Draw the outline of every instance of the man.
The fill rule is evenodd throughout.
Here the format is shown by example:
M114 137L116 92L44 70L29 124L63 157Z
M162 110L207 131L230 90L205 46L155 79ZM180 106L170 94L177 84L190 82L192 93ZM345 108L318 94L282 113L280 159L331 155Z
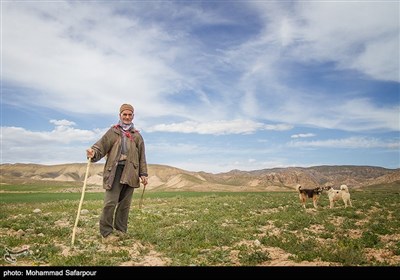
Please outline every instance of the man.
M119 123L113 126L90 148L86 150L87 156L92 162L96 162L106 156L106 161L103 172L103 187L105 190L104 202L99 224L100 233L105 241L111 241L118 237L112 235L113 232L119 235L126 233L127 229L129 214L134 188L140 188L140 180L145 187L148 182L147 166L144 141L140 133L135 129L132 121L134 117L134 109L132 105L128 104L122 104L119 113Z

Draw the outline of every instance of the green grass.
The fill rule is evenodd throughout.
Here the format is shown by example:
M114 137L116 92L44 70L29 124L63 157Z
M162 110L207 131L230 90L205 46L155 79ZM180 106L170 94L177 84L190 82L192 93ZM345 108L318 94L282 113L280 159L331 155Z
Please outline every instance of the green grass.
M0 205L14 203L23 203L30 204L45 203L51 201L62 201L66 200L71 201L79 201L81 197L81 193L53 193L37 192L35 193L25 193L21 194L15 193L2 193L0 197ZM103 194L101 193L85 193L84 200L102 200Z
M312 264L323 266L400 266L400 212L398 206L400 201L399 186L391 186L382 191L362 191L352 192L353 208L344 208L341 201L331 210L325 193L321 197L318 210L314 210L310 200L305 211L301 206L296 192L231 192L145 192L144 207L139 210L138 205L142 190L135 191L130 214L128 234L113 244L102 244L98 231L98 222L102 207L103 193L86 193L82 209L88 209L88 214L80 216L74 247L71 247L71 235L81 194L77 192L56 192L50 185L44 188L21 185L19 192L3 192L0 197L0 254L6 254L6 249L17 249L23 246L30 246L30 255L18 257L17 265L84 266L154 265L179 266L254 266ZM2 186L2 191L14 189L10 186ZM0 265L9 265L5 260L0 259ZM35 208L41 209L41 213L32 213Z

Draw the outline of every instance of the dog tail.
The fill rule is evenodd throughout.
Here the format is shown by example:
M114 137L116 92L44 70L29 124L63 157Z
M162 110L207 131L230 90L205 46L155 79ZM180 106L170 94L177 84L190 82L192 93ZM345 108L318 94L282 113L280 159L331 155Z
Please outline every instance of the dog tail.
M343 192L344 191L348 193L349 191L347 185L344 185L344 184L340 186L340 188Z

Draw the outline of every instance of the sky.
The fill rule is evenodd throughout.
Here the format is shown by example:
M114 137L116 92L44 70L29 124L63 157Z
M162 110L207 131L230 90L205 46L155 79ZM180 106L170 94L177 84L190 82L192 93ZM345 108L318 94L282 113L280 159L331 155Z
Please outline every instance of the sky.
M148 164L163 164L191 171L218 173L236 169L245 171L282 167L306 167L322 165L357 165L378 166L391 169L400 168L400 15L400 1L392 1L113 1L1 1L1 163L35 163L48 165L86 162L86 149L95 143L119 118L119 105L130 102L135 108L134 124L144 138Z

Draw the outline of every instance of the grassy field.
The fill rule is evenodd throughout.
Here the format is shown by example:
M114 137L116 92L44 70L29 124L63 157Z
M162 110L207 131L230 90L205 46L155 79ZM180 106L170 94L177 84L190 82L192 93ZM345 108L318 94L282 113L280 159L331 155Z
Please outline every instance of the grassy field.
M400 266L400 185L383 186L361 191L350 191L354 208L344 208L342 200L331 210L326 193L322 194L317 211L312 208L312 201L307 202L307 209L302 209L296 192L209 193L201 192L146 192L142 210L138 206L142 189L135 192L131 210L128 233L113 243L103 244L98 232L98 222L102 205L103 193L86 192L82 209L88 210L81 214L76 235L75 246L71 248L71 237L81 194L77 192L57 192L61 187L19 186L1 185L0 190L0 255L5 256L11 251L29 248L24 254L16 255L13 263L5 258L0 259L0 266L13 266ZM35 214L34 209L41 209Z

